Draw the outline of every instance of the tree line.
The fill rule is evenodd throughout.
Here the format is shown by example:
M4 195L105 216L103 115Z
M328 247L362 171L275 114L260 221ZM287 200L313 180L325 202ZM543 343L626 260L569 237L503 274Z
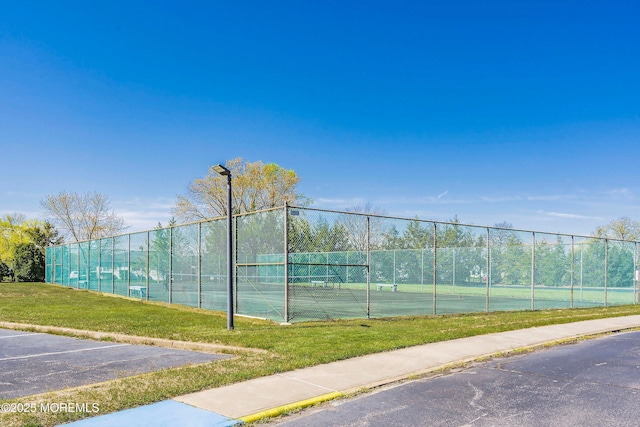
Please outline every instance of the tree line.
M533 275L535 284L549 287L568 286L572 283L587 286L603 286L606 280L611 287L632 287L634 283L635 245L624 241L612 240L605 244L604 238L616 239L617 235L601 233L590 238L572 242L570 236L538 234L534 245L532 233L519 232L507 223L496 224L487 234L486 228L461 225L456 216L447 223L433 223L417 220L403 221L380 217L342 214L329 219L307 210L308 215L292 217L289 235L293 262L299 264L296 271L313 276L327 274L323 264L345 265L354 263L355 256L360 252L360 263L365 264L367 248L370 254L371 281L414 284L433 282L434 255L437 266L435 276L436 283L511 285L530 286ZM334 274L347 275L347 268L333 267ZM357 279L349 272L349 280L363 281L365 272L361 270ZM619 219L599 229L617 229ZM312 253L332 253L323 258ZM627 224L626 231L630 229L628 220L624 219ZM310 268L305 264L319 264Z

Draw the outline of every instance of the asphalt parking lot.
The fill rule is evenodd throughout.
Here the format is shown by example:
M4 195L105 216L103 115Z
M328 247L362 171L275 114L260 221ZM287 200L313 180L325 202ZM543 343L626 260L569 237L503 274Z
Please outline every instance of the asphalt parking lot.
M231 357L227 355L206 353L149 346L90 340L39 333L0 329L0 399L17 398L73 387L101 382L158 370L194 364L198 364Z

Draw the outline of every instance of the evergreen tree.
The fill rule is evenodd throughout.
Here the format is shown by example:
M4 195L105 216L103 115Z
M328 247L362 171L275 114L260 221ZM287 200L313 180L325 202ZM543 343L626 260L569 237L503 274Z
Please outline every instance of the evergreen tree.
M37 246L33 243L21 243L16 248L13 268L15 280L21 282L39 282L44 281L45 271L45 257Z

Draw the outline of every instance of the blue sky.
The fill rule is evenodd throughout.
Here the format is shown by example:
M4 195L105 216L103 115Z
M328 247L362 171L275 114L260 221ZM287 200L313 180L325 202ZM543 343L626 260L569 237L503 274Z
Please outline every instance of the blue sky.
M109 195L114 209L131 225L131 231L146 229L170 219L169 209L194 178L205 176L208 166L240 156L250 161L275 162L300 174L300 189L319 208L344 209L368 203L391 215L448 221L456 214L462 222L483 225L509 221L515 228L583 234L624 215L640 221L638 174L640 161L640 3L633 1L325 1L10 1L0 0L0 214L22 212L33 218L42 217L39 201L49 193L96 191Z

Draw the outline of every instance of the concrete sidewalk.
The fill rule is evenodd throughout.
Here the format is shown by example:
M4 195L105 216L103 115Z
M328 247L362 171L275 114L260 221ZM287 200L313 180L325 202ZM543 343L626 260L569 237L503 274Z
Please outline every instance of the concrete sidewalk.
M84 420L69 425L87 427L127 425L150 426L207 425L224 426L253 421L291 409L302 407L341 396L359 390L386 384L416 375L432 372L448 365L469 361L482 357L571 338L640 327L640 315L585 321L567 324L546 326L478 336L424 345L345 360L270 376L178 397L172 400L172 414L177 415L184 411L183 424L170 423L158 413L158 417L154 416L156 405L168 406L166 402ZM201 423L190 423L188 417L192 414L205 420Z

